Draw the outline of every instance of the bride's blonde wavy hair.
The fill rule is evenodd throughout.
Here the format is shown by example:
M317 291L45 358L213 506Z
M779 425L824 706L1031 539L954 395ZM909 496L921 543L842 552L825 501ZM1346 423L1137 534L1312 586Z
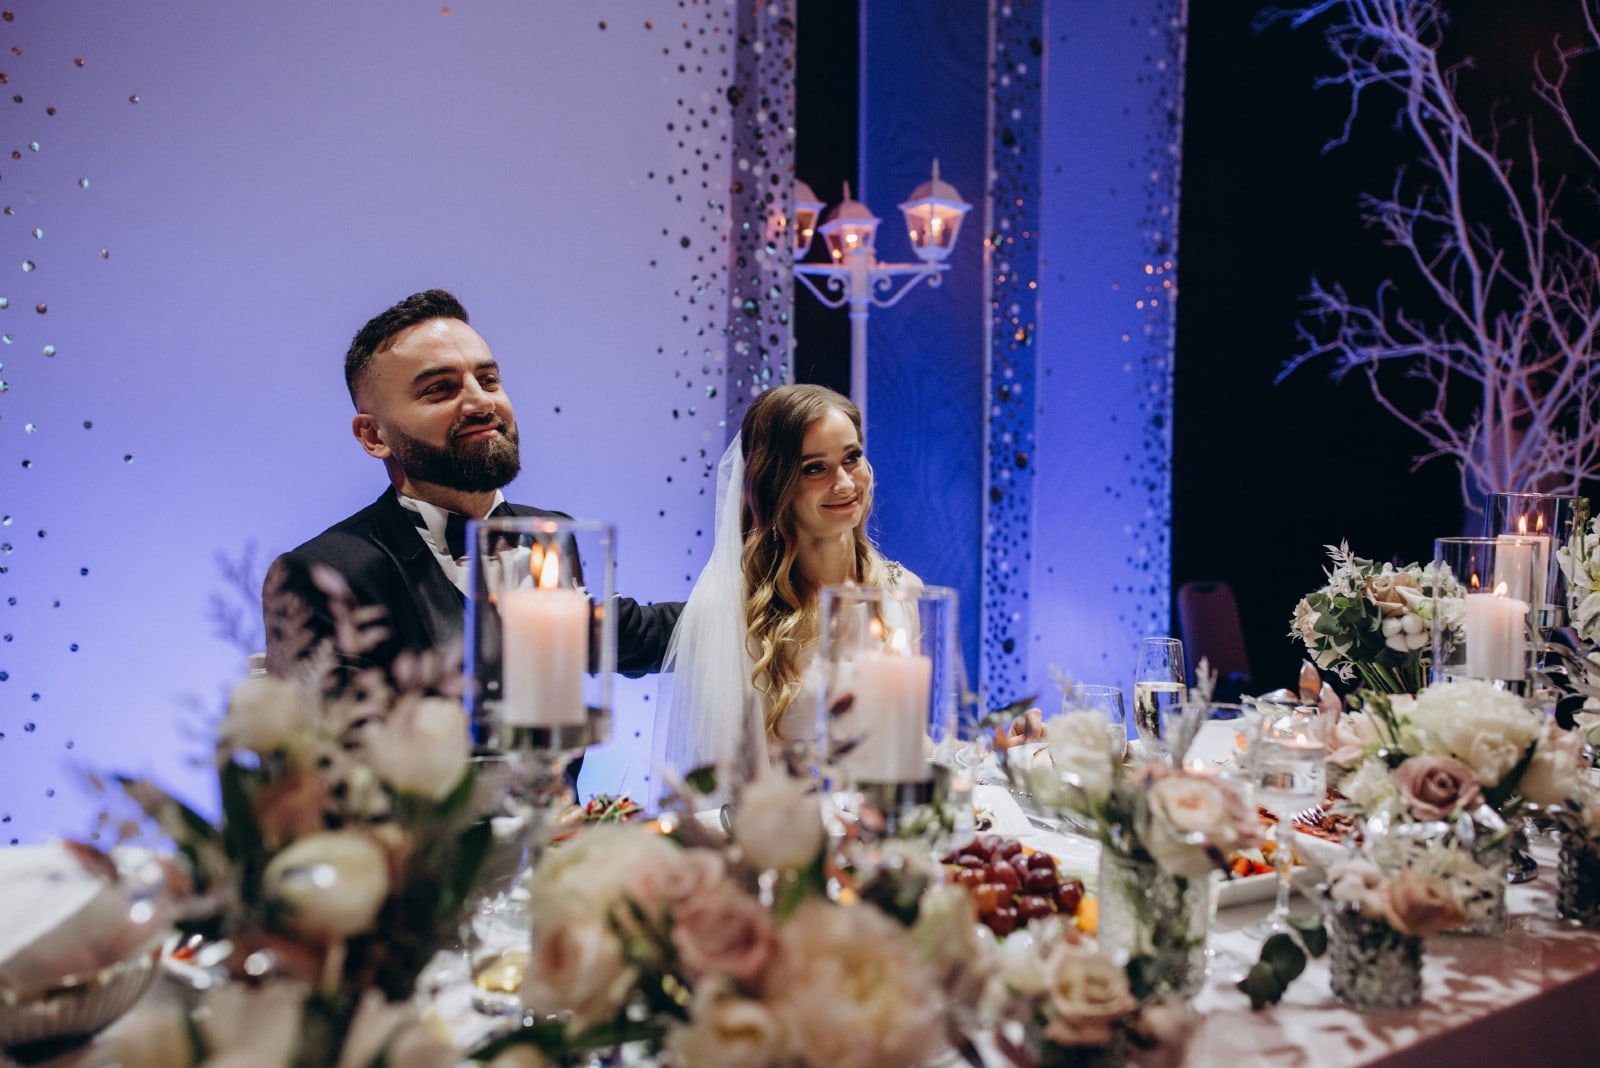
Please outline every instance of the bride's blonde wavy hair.
M741 444L745 465L741 506L742 566L746 592L745 613L747 643L754 659L752 683L766 699L765 723L770 738L801 687L798 661L802 650L817 639L819 628L819 591L796 567L797 554L792 505L801 478L803 438L813 423L832 409L844 413L860 436L862 428L860 411L846 396L817 385L787 385L763 393L748 407L741 425ZM873 500L869 489L860 524L854 530L856 581L882 584L889 570L864 529Z

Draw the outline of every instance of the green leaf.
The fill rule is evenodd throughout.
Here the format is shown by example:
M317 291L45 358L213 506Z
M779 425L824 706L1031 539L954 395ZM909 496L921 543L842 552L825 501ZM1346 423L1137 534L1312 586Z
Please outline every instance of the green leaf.
M1260 958L1236 987L1250 998L1253 1011L1267 1005L1278 1003L1292 981L1303 973L1307 961L1306 954L1294 937L1285 933L1272 934L1263 944Z
M707 765L692 770L684 776L685 783L692 789L702 796L709 796L717 790L717 771L714 765Z
M463 906L470 896L493 843L492 825L487 819L471 825L458 837L456 853L448 877L448 882L439 908L442 913L453 915Z
M820 854L804 867L793 872L783 873L778 880L774 892L774 912L776 921L781 924L793 914L808 897L827 895L827 878L823 858Z
M1271 966L1259 961L1250 968L1246 976L1236 984L1236 988L1250 997L1252 1010L1259 1010L1269 1005L1277 1004L1285 991L1285 986L1280 982Z
M220 768L219 779L224 824L223 845L229 859L238 864L247 864L262 853L262 836L258 827L245 783L245 770L232 760Z
M1263 944L1259 962L1268 964L1279 976L1286 985L1303 972L1307 961L1306 954L1291 935L1279 932L1269 936Z
M476 770L469 765L461 779L451 791L439 804L437 816L441 818L447 818L463 811L470 802L475 792L478 777Z
M1301 944L1306 952L1312 957L1320 958L1326 951L1328 943L1328 935L1320 917L1314 916L1292 916L1288 918L1289 925L1299 932Z

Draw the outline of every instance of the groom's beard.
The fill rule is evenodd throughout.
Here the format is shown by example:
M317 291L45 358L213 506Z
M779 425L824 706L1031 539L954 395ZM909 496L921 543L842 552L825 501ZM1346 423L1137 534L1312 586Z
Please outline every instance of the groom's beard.
M462 492L480 493L497 490L511 482L520 470L519 435L515 426L499 416L487 419L464 420L452 427L449 436L450 444L440 448L390 427L387 439L396 461L410 480L442 486ZM457 435L479 429L488 422L492 422L500 432L499 437L463 442L456 441Z

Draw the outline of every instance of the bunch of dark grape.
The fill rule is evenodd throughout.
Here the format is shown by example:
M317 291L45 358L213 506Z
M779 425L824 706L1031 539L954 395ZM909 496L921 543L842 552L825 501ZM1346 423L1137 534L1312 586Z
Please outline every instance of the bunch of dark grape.
M1026 853L1018 841L984 834L942 857L948 880L966 888L974 897L980 921L998 935L1006 935L1030 921L1054 915L1075 916L1084 893L1083 883L1077 878L1063 879L1053 857L1043 852Z

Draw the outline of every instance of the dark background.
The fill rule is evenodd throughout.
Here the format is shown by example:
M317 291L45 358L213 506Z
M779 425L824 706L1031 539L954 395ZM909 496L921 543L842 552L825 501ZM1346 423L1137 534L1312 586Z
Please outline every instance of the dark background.
M1385 192L1413 148L1392 126L1393 105L1376 94L1367 101L1349 145L1325 148L1342 128L1349 98L1340 88L1315 88L1316 77L1336 72L1319 24L1296 29L1282 20L1257 28L1259 8L1236 0L1190 0L1179 231L1174 420L1172 581L1225 580L1236 593L1256 687L1292 684L1303 651L1286 633L1296 601L1323 581L1324 546L1346 540L1358 555L1399 564L1429 559L1434 537L1480 530L1463 503L1458 471L1448 459L1413 467L1422 442L1376 405L1363 378L1333 383L1325 366L1307 366L1275 385L1278 372L1299 347L1294 329L1312 278L1341 282L1360 301L1388 276L1407 284L1406 266L1360 220L1360 194ZM858 165L856 114L858 11L855 0L805 0L798 24L797 172L829 204ZM1561 31L1570 42L1581 19L1579 0L1459 0L1451 3L1445 56L1476 58L1462 76L1460 99L1483 121L1496 100L1507 119L1534 111L1529 92L1532 59ZM796 293L796 378L848 390L847 319ZM1576 98L1600 100L1600 80L1592 77ZM1547 167L1572 163L1570 156L1550 154Z

